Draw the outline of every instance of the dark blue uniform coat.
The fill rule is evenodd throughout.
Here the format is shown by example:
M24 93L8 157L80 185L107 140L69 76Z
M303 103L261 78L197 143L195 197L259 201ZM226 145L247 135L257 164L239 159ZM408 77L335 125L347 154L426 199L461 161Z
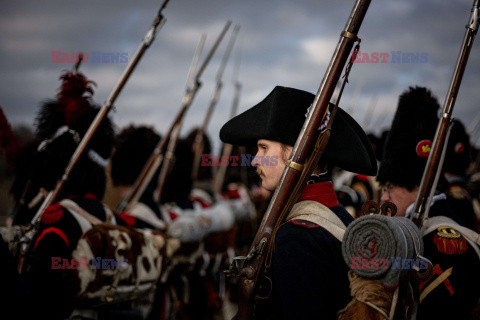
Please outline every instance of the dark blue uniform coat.
M272 279L273 285L271 298L256 307L256 319L336 319L336 313L345 306L351 300L347 275L349 269L345 263L341 251L341 242L320 226L307 221L299 220L290 220L279 229L275 239L272 268ZM347 226L353 219L343 207L339 205L331 181L306 185L298 201L310 200L317 201L330 208Z

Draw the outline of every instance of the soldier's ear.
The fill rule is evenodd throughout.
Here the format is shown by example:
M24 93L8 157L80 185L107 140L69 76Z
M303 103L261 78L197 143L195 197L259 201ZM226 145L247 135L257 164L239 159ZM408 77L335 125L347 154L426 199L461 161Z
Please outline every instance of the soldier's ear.
M281 159L285 165L286 162L289 158L293 149L293 147L289 145L282 143L280 143L282 152L281 157Z

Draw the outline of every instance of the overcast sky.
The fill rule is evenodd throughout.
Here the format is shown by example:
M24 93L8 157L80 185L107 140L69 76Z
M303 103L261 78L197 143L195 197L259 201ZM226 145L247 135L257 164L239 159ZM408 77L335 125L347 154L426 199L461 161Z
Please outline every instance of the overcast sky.
M241 60L238 76L243 87L239 107L241 112L260 101L277 85L289 86L316 93L340 35L355 1L333 0L241 0L171 0L164 12L167 21L142 59L118 99L112 117L119 129L131 123L152 125L163 134L179 108L185 92L185 83L194 52L202 33L208 34L201 61L228 19L241 26L237 42L223 77L224 87L207 132L215 145L219 146L218 131L229 116L234 93L233 70L239 51ZM0 104L11 123L32 125L40 103L45 99L54 98L60 83L58 79L62 71L73 67L73 63L52 63L52 50L64 53L85 52L119 53L131 59L160 7L162 1L90 0L23 1L3 0L0 9ZM443 106L473 1L461 0L443 1L383 0L372 2L359 33L362 40L361 52L369 53L389 53L386 63L355 63L341 105L362 125L368 125L368 130L379 132L389 126L397 104L398 96L411 85L428 86ZM453 114L468 126L480 111L480 49L478 38L473 47ZM233 25L202 77L202 85L186 118L183 130L184 134L201 123L215 86L215 77ZM80 71L97 83L94 100L102 105L128 64L124 63L94 63L90 61L81 66ZM393 52L423 55L422 62L394 63Z

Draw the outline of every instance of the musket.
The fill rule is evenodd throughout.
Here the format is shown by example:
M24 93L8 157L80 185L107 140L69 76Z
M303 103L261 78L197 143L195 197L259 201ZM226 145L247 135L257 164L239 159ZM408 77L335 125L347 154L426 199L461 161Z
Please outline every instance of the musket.
M439 121L432 146L422 178L414 205L414 210L412 216L412 221L421 229L424 219L428 218L429 209L432 198L437 186L438 180L441 174L447 144L453 119L452 115L454 107L468 59L478 28L480 21L480 10L479 6L480 0L474 0L469 21L466 26L466 30L451 82L444 103L442 115Z
M371 98L368 109L365 115L365 117L363 123L363 128L365 132L369 132L368 131L370 127L371 120L375 111L376 106L378 101L378 97L375 95Z
M183 103L182 108L186 110L191 104L198 90L201 85L200 78L205 68L212 57L223 38L231 25L231 21L228 21L224 27L204 61L196 75L195 80L191 89L186 92ZM183 121L182 122L183 117L178 119L176 123L177 129L176 127L177 133L172 138L169 157L164 159L160 173L157 189L155 192L157 202L160 202L163 191L170 168L172 164L172 160L176 145L178 141L179 134Z
M33 225L39 218L46 208L56 201L64 185L78 161L85 151L94 134L100 126L102 122L106 117L108 113L113 107L115 101L135 68L143 55L153 42L157 33L166 21L162 14L163 9L165 8L169 0L165 0L158 12L150 28L141 43L134 56L131 60L119 81L110 94L107 100L97 114L95 118L76 149L69 162L61 178L57 183L54 190L50 191L41 206L32 220Z
M480 123L480 110L469 124L467 128L466 127L466 132L471 135L475 132L477 128Z
M240 49L238 49L237 53L237 57L234 70L232 77L235 89L234 94L231 110L230 118L233 118L237 113L240 96L242 85L238 79L238 73L240 65L241 59ZM215 194L219 194L222 190L223 185L227 169L227 166L219 166L217 171L215 173L213 190ZM222 152L221 157L229 157L233 149L233 145L225 143L221 149ZM242 181L246 186L248 182L246 167L241 167ZM236 47L240 48L240 46ZM245 149L244 147L241 149Z
M223 86L222 77L224 71L237 36L240 26L236 25L234 29L224 54L223 58L216 76L216 85L213 93L202 125L197 132L194 141L193 145L194 159L192 171L192 180L195 181L198 179L198 173L201 160L201 154L204 145L203 138L213 112L216 105L220 96L221 90Z
M28 179L26 183L23 191L20 198L15 206L13 213L13 215L15 218L22 208L26 203L26 198L32 187L32 183L31 179ZM80 53L78 59L78 60L72 69L72 73L73 75L77 75L78 74L78 70L83 59L84 58L82 53ZM38 203L42 200L43 196L43 195L40 190L40 192L36 196L41 195L41 198L34 197L34 199L39 199Z
M476 145L477 144L478 138L477 138L480 132L480 111L476 116L471 122L466 130L467 134L470 136L472 145Z
M228 166L219 166L215 174L213 190L215 194L219 194L221 192L225 177ZM235 84L235 88L234 97L232 105L231 118L232 118L236 115L236 111L238 108L239 98L242 86L240 82L237 81ZM229 157L231 155L233 148L232 144L225 143L222 149L221 160L225 157ZM246 185L245 181L243 181Z
M318 130L326 115L329 103L355 41L359 40L357 35L371 0L357 0L341 36L334 53L314 100L310 110L287 162L279 183L275 191L252 244L247 257L235 257L230 273L238 277L239 293L239 305L238 312L234 319L251 319L253 315L253 310L256 300L267 298L261 295L261 291L271 289L271 281L265 274L269 272L271 252L273 248L273 236L289 212L323 152L329 139L330 131L336 109L333 108L326 128L320 132Z
M117 206L116 209L119 213L130 208L135 204L136 204L150 182L163 160L164 156L165 148L176 125L183 117L186 111L186 99L184 96L184 102L183 106L172 123L167 132L159 142L158 142L149 158L143 167L141 172L130 189L127 194ZM186 83L187 93L193 86L195 73L199 58L204 46L206 35L202 33L202 35L196 49L190 68Z
M72 71L73 75L77 75L78 71L78 70L83 59L83 54L81 53L80 52L77 63L75 64L73 69Z

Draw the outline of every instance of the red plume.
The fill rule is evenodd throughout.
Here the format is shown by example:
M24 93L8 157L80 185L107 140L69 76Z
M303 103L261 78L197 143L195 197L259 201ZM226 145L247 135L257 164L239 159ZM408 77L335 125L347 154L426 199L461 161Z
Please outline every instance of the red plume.
M63 106L63 111L65 123L69 126L75 123L76 119L84 113L89 108L91 96L93 94L93 90L90 84L96 85L95 82L87 80L81 73L66 72L59 78L63 80L60 91L57 96L59 104Z
M4 156L10 166L13 167L15 166L15 160L20 148L20 143L17 137L12 130L10 125L7 120L2 108L0 107L0 148L2 148Z

